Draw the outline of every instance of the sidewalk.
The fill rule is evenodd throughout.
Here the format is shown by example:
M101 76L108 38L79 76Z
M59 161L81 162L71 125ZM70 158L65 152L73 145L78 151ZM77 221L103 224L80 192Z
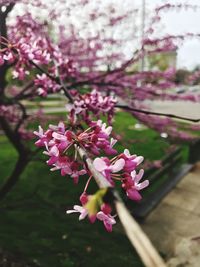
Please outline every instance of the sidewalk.
M159 205L147 218L142 226L144 230L150 238L156 247L167 259L170 267L175 267L179 266L184 267L200 267L200 189L200 163L198 163L194 169L184 177L181 181L163 200Z

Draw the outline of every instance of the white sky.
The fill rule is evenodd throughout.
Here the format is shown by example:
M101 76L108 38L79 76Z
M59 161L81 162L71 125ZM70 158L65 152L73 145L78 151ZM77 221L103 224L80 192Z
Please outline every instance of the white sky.
M200 8L197 12L186 10L188 11L174 12L170 11L166 13L162 13L163 15L162 24L164 25L163 32L173 34L188 33L186 32L196 33L200 33ZM189 40L184 43L182 47L178 51L178 61L177 63L178 67L191 69L197 65L200 65L200 39ZM179 3L185 3L193 5L200 5L200 0L191 0L187 1L179 0L173 0L169 1L163 0L146 0L147 10L152 8L156 6L167 2L172 4ZM142 0L134 0L132 1L138 5L141 5Z

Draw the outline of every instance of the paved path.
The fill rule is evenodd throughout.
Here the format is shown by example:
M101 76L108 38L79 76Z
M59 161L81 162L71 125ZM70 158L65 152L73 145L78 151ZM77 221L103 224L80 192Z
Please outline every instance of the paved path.
M143 224L143 228L157 248L168 260L168 266L173 267L200 267L200 163L198 163L191 172L186 175L181 181L162 201L159 205L148 217Z

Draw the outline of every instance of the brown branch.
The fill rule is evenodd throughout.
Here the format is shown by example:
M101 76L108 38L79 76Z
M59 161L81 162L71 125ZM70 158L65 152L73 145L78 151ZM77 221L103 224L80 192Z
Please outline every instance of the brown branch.
M14 133L17 133L20 127L28 117L25 106L20 102L17 102L17 104L20 108L22 113L21 118L19 119L14 131L16 132Z
M27 165L29 161L28 154L26 153L21 153L10 176L6 179L5 183L1 186L0 191L0 201L4 199L11 190L16 184L18 181L20 176L24 170Z
M0 124L2 128L9 140L18 152L20 154L24 152L27 152L27 149L25 145L21 142L21 138L19 133L14 131L9 124L5 118L0 116Z
M186 120L184 121L198 122L200 121L200 117L199 119L194 119L186 117L173 114L167 114L159 112L155 112L147 110L140 109L136 108L133 108L126 105L115 105L116 108L119 108L135 112L140 113L146 114L148 115L152 115L163 116L177 119Z
M65 96L68 98L71 103L73 103L74 102L72 97L71 94L70 94L68 89L64 84L60 78L61 77L55 77L51 75L46 71L39 66L34 62L31 60L28 61L34 66L42 73L46 74L48 78L49 77L52 80L54 81L61 86L61 88L64 92Z
M29 60L29 63L34 66L42 73L46 74L47 76L48 77L52 80L58 83L59 84L60 84L59 79L60 78L55 77L50 74L45 70L38 65L33 61L31 60Z
M13 9L14 5L15 4L9 4L4 12L1 9L1 4L0 7L0 33L1 39L2 37L6 39L7 39L7 27L6 22L8 14ZM7 70L8 70L10 66L5 63L0 67L0 84L1 86L0 95L2 95L4 94L4 90L7 84L6 77ZM0 48L5 48L6 46L5 44L0 42Z
M146 267L166 267L165 263L158 253L149 239L135 220L131 215L118 195L114 190L113 194L115 201L115 205L117 213L124 228L127 236L132 244L135 248L142 260ZM88 156L84 149L77 146L74 147L78 152L80 156L87 166L94 178L99 188L108 188L112 186L103 175L94 168L92 160Z
M24 93L28 91L30 87L31 88L33 85L34 87L34 82L32 81L30 82L26 85L24 87L19 93L19 94L16 95L15 98L16 99L18 100L23 98L24 95L25 97L25 94Z
M86 164L86 165L90 171L94 178L96 182L100 189L101 188L105 188L112 187L111 185L103 175L94 168L92 160L89 158L85 150L77 146L75 146L75 148L78 152L81 158Z
M59 72L59 70L57 66L58 77L59 83L62 87L60 88L63 89L65 95L68 99L70 102L71 103L75 102L74 101L74 100L67 87L64 83L60 77Z
M95 80L101 79L108 76L109 75L120 72L124 70L131 64L132 64L137 61L140 57L141 56L139 56L135 58L133 57L122 65L121 67L117 68L114 69L100 74L95 76L95 77L90 78L82 81L72 83L70 86L70 88L72 88L85 85L86 84L94 84L95 82ZM137 51L136 51L135 54L139 52Z

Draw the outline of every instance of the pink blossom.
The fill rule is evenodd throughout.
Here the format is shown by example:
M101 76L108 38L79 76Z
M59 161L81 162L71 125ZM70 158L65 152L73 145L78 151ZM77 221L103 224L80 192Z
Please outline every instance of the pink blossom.
M131 199L137 201L141 200L142 198L142 197L138 191L139 191L145 188L149 185L149 181L148 180L142 181L144 182L139 183L142 178L143 174L144 174L144 170L142 168L137 175L136 172L137 171L133 171L132 170L131 175L126 174L122 186L126 191L127 196Z
M97 121L99 122L92 122L91 127L87 130L77 135L77 138L80 144L83 146L88 150L90 150L93 154L97 155L101 152L99 151L102 150L108 155L112 155L117 153L117 151L112 147L115 145L116 141L115 139L111 138L111 141L109 136L112 130L111 126L106 127L106 124L101 121Z
M49 149L47 145L46 144L47 151L42 152L46 155L50 156L50 158L47 162L48 165L52 165L53 164L58 160L59 154L59 150L57 146L55 145L53 146Z
M72 178L73 178L75 184L77 184L79 180L79 176L85 175L88 172L84 169L79 170L81 165L72 158L65 156L57 156L59 157L54 156L52 159L51 157L49 161L46 162L50 165L51 165L55 166L51 168L51 171L60 170L62 176L68 175Z
M45 96L50 92L54 92L54 93L58 91L59 89L60 91L60 85L59 85L54 81L47 76L47 75L43 73L42 75L37 74L36 76L38 77L34 80L35 85L38 87L38 91L39 95Z
M103 94L94 90L92 92L87 94L81 95L77 93L76 93L74 97L75 100L73 104L68 104L67 107L68 111L70 111L74 110L75 114L79 114L85 121L89 123L91 121L90 116L90 112L94 116L98 118L99 118L100 114L105 114L108 118L108 119L110 123L114 112L114 107L117 101L113 96L103 96ZM105 127L103 124L103 128Z
M78 205L74 205L73 210L67 210L66 212L67 214L76 213L80 213L79 220L83 220L88 214L88 213L87 209L83 207Z
M16 66L15 71L14 69L12 73L13 75L14 80L15 79L24 80L25 76L30 74L30 72L26 70L25 69L20 67L18 69Z
M98 220L99 219L101 221L103 221L105 227L108 232L112 232L112 227L115 223L116 225L116 220L113 218L115 217L109 214L105 214L103 211L99 211L96 216Z
M125 160L125 161L124 171L130 172L134 170L144 159L142 156L132 155L130 153L128 149L125 149L123 154L122 154L119 156Z
M40 125L39 128L38 132L36 131L34 131L34 134L39 137L39 140L35 142L35 145L39 147L47 146L46 145L51 140L52 136L52 132L51 130L47 130L45 133L43 129Z
M10 51L8 51L5 55L4 53L3 59L6 61L9 61L7 62L11 64L15 61L15 57L14 54Z
M109 181L113 184L112 177L112 173L116 173L122 170L125 164L125 162L122 158L117 160L113 163L111 163L109 159L104 157L100 158L95 158L95 161L94 159L93 164L96 170L102 173L107 179Z

